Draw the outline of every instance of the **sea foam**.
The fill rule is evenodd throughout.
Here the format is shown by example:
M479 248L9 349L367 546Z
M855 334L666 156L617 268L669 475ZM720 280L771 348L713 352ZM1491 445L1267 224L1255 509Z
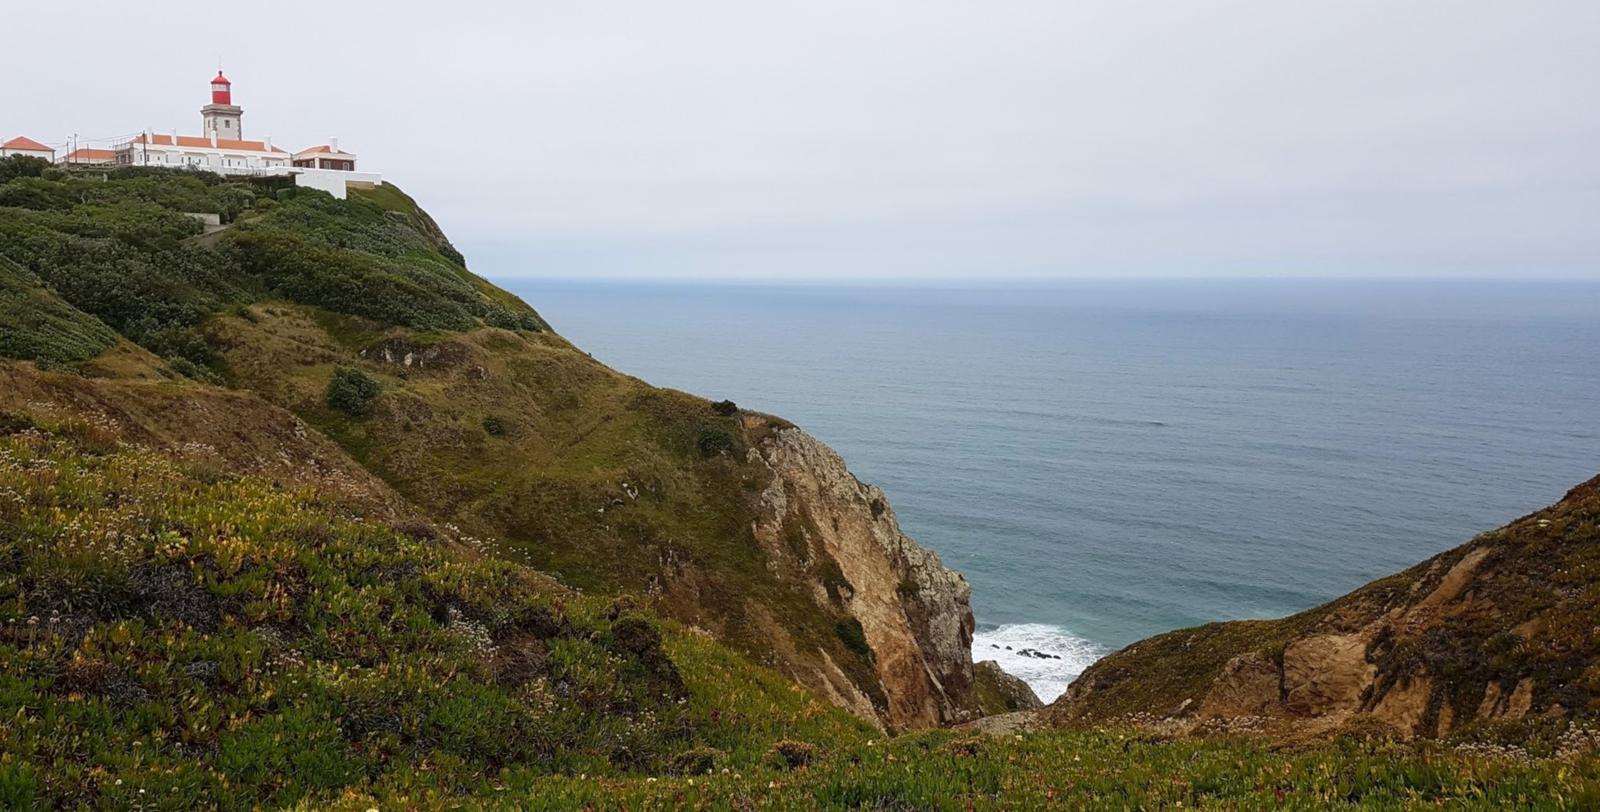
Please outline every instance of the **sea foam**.
M1041 700L1047 703L1059 697L1071 682L1090 665L1109 652L1104 648L1086 639L1073 635L1060 627L1046 624L1028 623L1002 625L996 628L976 631L972 647L974 661L996 660L1006 672L1027 682ZM1023 654L1024 649L1033 652L1035 656Z

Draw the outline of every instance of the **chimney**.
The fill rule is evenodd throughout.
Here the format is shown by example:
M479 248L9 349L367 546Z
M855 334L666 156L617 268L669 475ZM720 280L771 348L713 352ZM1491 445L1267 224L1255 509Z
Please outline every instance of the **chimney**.
M270 152L272 151L272 141L271 136L264 136L263 140L263 144L265 151Z

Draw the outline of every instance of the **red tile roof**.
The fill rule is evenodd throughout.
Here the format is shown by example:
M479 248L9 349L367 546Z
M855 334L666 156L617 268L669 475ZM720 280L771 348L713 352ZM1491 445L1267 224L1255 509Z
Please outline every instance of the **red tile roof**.
M148 143L153 146L169 146L207 148L212 148L211 138L202 136L179 136L156 134ZM283 149L274 146L269 149L263 141L218 139L215 148L225 150L240 151L286 153ZM146 143L146 135L142 134L133 139L133 143Z
M0 145L0 148L14 150L21 150L53 152L53 149L32 139L22 136L18 136Z
M354 156L352 154L325 144L306 148L295 153L295 157L314 154L330 154L349 155Z
M116 154L114 150L93 148L80 148L69 153L66 157L66 162L107 162L115 160Z

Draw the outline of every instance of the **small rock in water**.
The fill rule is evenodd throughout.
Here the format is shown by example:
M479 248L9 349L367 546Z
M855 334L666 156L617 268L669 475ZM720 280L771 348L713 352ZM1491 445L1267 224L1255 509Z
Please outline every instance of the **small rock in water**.
M1024 648L1016 652L1021 656L1039 659L1062 659L1062 656L1039 651L1031 648Z

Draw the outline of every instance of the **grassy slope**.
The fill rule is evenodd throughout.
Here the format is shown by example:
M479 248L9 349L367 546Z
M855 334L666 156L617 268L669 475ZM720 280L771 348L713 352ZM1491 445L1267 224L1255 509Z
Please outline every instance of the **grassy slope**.
M15 179L0 185L0 256L47 286L30 289L62 300L79 328L99 321L121 334L120 359L103 355L73 366L89 374L197 379L255 390L321 429L425 512L505 540L504 552L587 588L649 595L670 616L713 630L742 649L795 675L827 655L869 696L881 696L871 656L838 632L849 627L838 601L815 601L810 584L839 582L837 564L823 554L802 562L773 562L753 542L749 526L762 472L742 460L743 448L764 429L712 413L707 402L618 375L566 343L528 305L469 272L435 223L400 190L387 185L340 202L320 193L243 183L195 173L126 170ZM322 391L336 366L362 367L386 384L374 417L356 422L325 408ZM421 373L360 357L360 351L382 338L468 351L470 359L443 374ZM51 329L28 327L26 342L81 358L92 353ZM233 226L218 239L199 240L187 211L216 211ZM706 432L734 439L732 453L708 459L699 444ZM19 306L35 323L43 309L31 298ZM490 416L507 430L495 437L485 429Z
M267 398L292 406L385 476L442 513L516 531L523 555L592 587L652 585L629 561L646 551L677 565L681 589L748 589L754 606L782 606L793 594L759 572L760 556L727 534L727 498L752 488L734 459L699 455L699 432L722 425L699 399L647 387L592 363L503 294L448 269L451 250L396 189L377 194L423 242L424 277L401 280L431 305L401 315L474 319L465 331L375 321L332 291L249 270L227 251L149 245L150 198L204 212L254 190L133 180L115 190L39 182L0 192L0 256L16 257L51 287L37 302L71 302L63 317L82 328L89 313L129 337L63 375L0 362L0 471L0 715L0 804L187 807L200 803L367 807L498 801L519 808L817 808L1011 808L1151 805L1273 809L1332 805L1592 808L1597 801L1596 761L1583 753L1551 761L1561 743L1535 736L1507 755L1354 738L1283 753L1247 740L1157 741L1109 731L1056 731L991 742L942 733L874 741L860 724L706 637L609 597L584 598L515 564L487 559L462 531L419 523L401 497L288 416L250 395L192 383L180 371L255 382ZM362 365L386 383L377 416L360 422L326 410L319 389L335 364ZM465 344L465 358L436 372L354 360L354 350L399 334L415 349ZM1219 648L1281 645L1284 625L1215 630ZM1538 581L1567 599L1588 574L1587 560L1564 558ZM816 747L811 767L789 771L772 747L786 737ZM393 269L380 259L344 257L355 280ZM159 290L169 322L129 320ZM97 279L115 271L129 297L96 298ZM229 341L267 327L276 338L243 353ZM270 233L273 205L231 214ZM389 220L366 217L359 240L388 233ZM132 199L89 213L70 198ZM1559 532L1592 532L1593 519L1566 517ZM210 338L195 361L185 354L184 335ZM548 460L549 472L528 479L522 457ZM421 431L426 455L395 454ZM486 433L482 416L506 418L504 436ZM493 512L511 499L532 499L536 509ZM344 239L310 222L310 243ZM1550 556L1561 538L1544 538L1529 549ZM738 639L737 602L722 609Z
M1112 731L1052 732L996 741L940 732L880 741L864 725L698 634L654 622L625 603L578 596L515 565L483 557L475 540L427 525L363 521L363 510L332 493L227 474L119 442L94 425L35 426L12 415L0 438L0 649L0 714L0 804L178 809L215 804L347 808L492 804L521 809L622 808L931 809L1152 806L1248 809L1315 808L1351 803L1381 808L1548 806L1579 809L1600 801L1600 762L1579 752L1552 759L1353 738L1291 752L1243 739L1160 741ZM805 751L810 746L811 766L792 770L779 753Z
M328 800L344 792L491 792L494 785L531 786L542 775L664 774L703 758L742 769L756 768L774 742L787 736L842 745L866 736L867 727L698 635L658 624L626 603L579 596L522 567L478 554L483 542L423 523L368 521L360 502L344 502L338 493L229 474L118 442L100 427L75 423L41 429L13 414L0 437L0 617L0 715L0 801L123 806L147 799L168 808Z
M36 276L10 260L0 257L0 357L33 361L48 365L61 365L93 359L117 342L118 335L96 319L76 309L42 286Z
M772 560L755 542L750 529L757 495L767 483L766 471L744 461L744 451L769 426L787 425L773 417L751 428L737 417L716 414L704 399L653 387L607 368L550 331L485 327L467 330L423 330L278 301L218 315L207 326L207 336L233 381L302 416L430 514L503 540L506 554L582 588L647 596L662 612L713 631L762 661L783 666L813 659L820 648L870 694L878 691L868 652L853 647L839 634L843 605L818 606L811 585L837 578L837 565L823 554L805 562ZM337 367L358 367L379 381L383 391L372 415L358 420L327 408L322 392ZM373 198L410 222L432 222L396 190L384 188ZM412 367L381 360L374 348L440 356ZM707 456L698 443L708 432L733 438L732 453ZM497 436L484 428L491 418L505 430ZM482 282L486 298L507 295Z

